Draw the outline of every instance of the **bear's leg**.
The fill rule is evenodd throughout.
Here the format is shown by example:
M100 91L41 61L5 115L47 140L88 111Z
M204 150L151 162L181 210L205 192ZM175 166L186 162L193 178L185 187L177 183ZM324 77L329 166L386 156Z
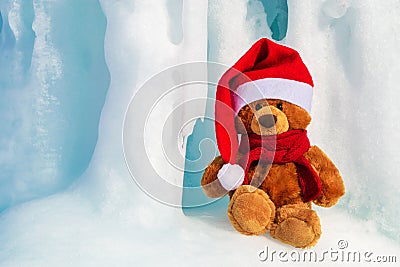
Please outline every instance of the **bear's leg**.
M275 217L275 206L268 196L264 191L249 185L241 185L235 192L231 198L227 213L230 221L236 230L243 234L250 235L260 235L266 233L270 227Z
M275 221L271 227L271 231L270 232L271 236L283 242L299 248L306 248L314 246L317 242L321 234L320 220L315 211L311 209L310 205L303 203L299 204L292 204L283 206L277 210Z

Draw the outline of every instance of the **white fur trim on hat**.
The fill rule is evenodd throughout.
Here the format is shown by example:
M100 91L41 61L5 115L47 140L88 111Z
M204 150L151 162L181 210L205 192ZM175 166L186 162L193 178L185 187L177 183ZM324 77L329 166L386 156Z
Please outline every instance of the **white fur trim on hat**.
M240 186L243 183L244 179L244 171L242 167L240 165L227 163L222 166L217 175L218 178L222 186L228 191L233 190Z
M240 111L241 108L250 103L264 98L284 100L299 106L309 112L311 111L311 104L313 92L312 86L306 83L287 79L277 78L266 78L245 83L239 86L235 92L237 94L232 99L233 108L236 114Z

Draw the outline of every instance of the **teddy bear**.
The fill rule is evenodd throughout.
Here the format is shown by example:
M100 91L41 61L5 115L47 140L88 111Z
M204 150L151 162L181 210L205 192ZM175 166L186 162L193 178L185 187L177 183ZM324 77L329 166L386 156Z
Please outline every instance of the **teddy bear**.
M229 69L223 74L217 86L215 109L215 127L217 144L221 155L216 157L205 170L201 182L203 190L208 197L219 198L228 193L230 198L227 213L232 226L239 232L246 235L263 235L269 231L272 237L292 246L300 248L309 248L316 244L321 235L321 227L318 215L312 208L312 203L322 207L330 207L336 204L345 191L343 180L336 166L319 147L310 145L306 129L311 121L310 111L314 85L310 74L298 52L293 49L264 38L259 40Z

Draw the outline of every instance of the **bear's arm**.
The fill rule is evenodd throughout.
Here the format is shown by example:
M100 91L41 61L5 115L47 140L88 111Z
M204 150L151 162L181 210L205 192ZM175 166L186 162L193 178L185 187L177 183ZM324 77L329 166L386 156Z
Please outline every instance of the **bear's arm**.
M322 190L321 194L318 198L314 200L314 203L320 206L325 207L329 207L335 205L341 196L343 196L345 192L344 184L341 176L338 170L334 164L322 150L316 146L312 146L309 150L305 155L306 158L316 170L319 175L321 182L322 186Z
M225 163L223 160L221 156L218 156L209 164L204 173L202 177L201 183L203 190L208 197L213 198L218 198L224 196L227 192L227 191L221 184L217 177L217 175L219 171Z

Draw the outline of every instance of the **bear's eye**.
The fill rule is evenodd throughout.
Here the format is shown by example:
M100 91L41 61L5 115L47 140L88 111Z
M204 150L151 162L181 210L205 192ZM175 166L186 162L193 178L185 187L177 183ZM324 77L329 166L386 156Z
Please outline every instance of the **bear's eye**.
M260 110L262 107L262 105L261 104L257 104L255 107L256 110Z
M282 103L278 103L277 106L278 109L281 110L283 109Z

